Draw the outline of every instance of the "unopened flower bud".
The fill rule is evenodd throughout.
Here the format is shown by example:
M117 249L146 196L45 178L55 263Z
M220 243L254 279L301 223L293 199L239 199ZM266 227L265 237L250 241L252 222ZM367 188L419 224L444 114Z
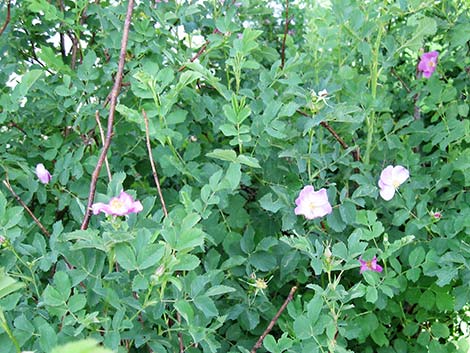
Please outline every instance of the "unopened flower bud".
M159 277L163 275L165 271L165 267L163 264L159 266L155 271L154 275L157 277Z
M331 258L332 254L330 249L329 246L326 246L324 252L324 257L329 260Z

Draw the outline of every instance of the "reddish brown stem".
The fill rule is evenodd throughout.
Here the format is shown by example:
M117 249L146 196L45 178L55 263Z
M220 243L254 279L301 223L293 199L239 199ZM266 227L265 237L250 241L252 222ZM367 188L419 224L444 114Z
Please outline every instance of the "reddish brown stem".
M45 235L49 238L50 234L38 219L24 202L15 192L12 188L9 182L8 177L6 177L6 180L3 180L3 183L8 189L14 197L27 212Z
M251 353L256 353L257 349L259 349L260 348L265 337L267 336L274 326L282 313L293 298L295 291L296 293L297 287L295 286L293 287L292 287L286 299L276 314L271 321L266 329L253 347L251 351Z
M347 149L350 147L349 146L339 135L327 122L323 121L319 123L322 126L330 132L330 133L337 141L342 147L343 149ZM355 161L361 161L359 149L355 149L357 150L352 151L353 156ZM297 110L298 113L304 116L309 117L311 116L305 112L301 110Z
M8 0L7 5L7 13L5 21L1 29L0 30L0 36L1 36L7 27L10 21L11 17L11 0Z
M190 60L190 62L193 62L202 55L207 48L208 44L210 43L208 39L205 43L199 50ZM183 71L186 67L186 65L182 65L178 70L178 72L179 72Z
M118 96L120 91L124 67L125 63L126 51L133 8L134 0L129 0L123 31L118 69L115 79L114 85L111 94L106 138L98 161L92 175L88 200L84 218L81 227L82 230L86 230L88 227L91 209L96 191L96 184L103 164L110 146L113 133L113 127L115 110Z
M288 32L289 20L288 16L289 10L289 0L286 0L285 20L284 36L283 37L281 52L281 69L284 68L285 60L285 48L286 40Z
M145 124L146 138L146 143L150 161L151 166L154 179L157 189L160 200L165 217L169 216L168 215L168 214L165 202L163 197L159 180L158 176L153 157L150 140L149 131L149 123L147 115L144 109L142 112Z

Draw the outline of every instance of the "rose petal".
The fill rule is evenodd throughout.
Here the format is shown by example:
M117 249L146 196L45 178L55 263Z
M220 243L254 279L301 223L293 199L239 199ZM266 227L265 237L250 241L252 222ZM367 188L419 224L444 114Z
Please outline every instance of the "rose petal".
M394 187L389 185L386 185L380 189L380 195L384 200L388 201L392 199L395 193L395 189Z
M409 177L409 175L410 175L408 170L402 166L398 165L393 168L393 179L394 181L399 183L399 185L403 184Z

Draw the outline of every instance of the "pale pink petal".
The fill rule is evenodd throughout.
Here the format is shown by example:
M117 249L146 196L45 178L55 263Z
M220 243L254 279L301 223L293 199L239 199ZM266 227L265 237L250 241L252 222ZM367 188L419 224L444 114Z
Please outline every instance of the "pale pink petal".
M393 180L401 185L402 184L409 178L409 174L410 175L408 170L402 166L395 166L393 169Z
M393 186L389 185L384 185L384 186L380 188L380 195L384 200L388 201L392 199L395 193L395 189Z
M309 196L310 200L316 205L318 206L329 205L329 203L326 189L323 188L319 190L319 191L311 193Z
M111 213L108 205L100 202L92 205L92 211L95 216L101 212L105 212L103 213L109 214Z
M140 201L135 201L132 206L133 207L129 208L129 212L133 213L137 213L142 211L143 210L143 206Z
M313 186L309 185L307 186L305 186L300 192L298 197L295 202L297 206L304 202L305 199L309 197L310 194L314 192L314 190Z
M123 191L122 190L118 198L126 207L131 207L134 201L132 197L132 196L127 193Z
M47 169L46 169L42 163L38 163L36 167L36 174L41 183L46 184L48 184L51 180L51 175Z
M393 166L389 165L382 171L380 176L380 180L379 182L386 185L393 185Z

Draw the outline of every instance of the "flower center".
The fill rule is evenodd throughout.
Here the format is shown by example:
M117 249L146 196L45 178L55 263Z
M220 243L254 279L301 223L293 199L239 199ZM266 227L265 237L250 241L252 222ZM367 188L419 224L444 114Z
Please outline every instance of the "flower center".
M435 66L435 62L433 61L429 61L427 65L429 68L434 68Z
M400 186L400 182L396 180L393 180L392 184L395 189L396 189Z
M367 268L371 269L372 270L373 269L372 265L372 261L367 261L366 264Z
M112 210L116 212L122 210L124 208L124 204L123 202L116 198L110 201L110 206Z
M309 205L310 210L314 211L317 207L318 209L318 206L315 202L311 201L310 200Z
M255 287L262 290L262 289L266 289L267 288L267 284L263 279L259 278L255 280Z

